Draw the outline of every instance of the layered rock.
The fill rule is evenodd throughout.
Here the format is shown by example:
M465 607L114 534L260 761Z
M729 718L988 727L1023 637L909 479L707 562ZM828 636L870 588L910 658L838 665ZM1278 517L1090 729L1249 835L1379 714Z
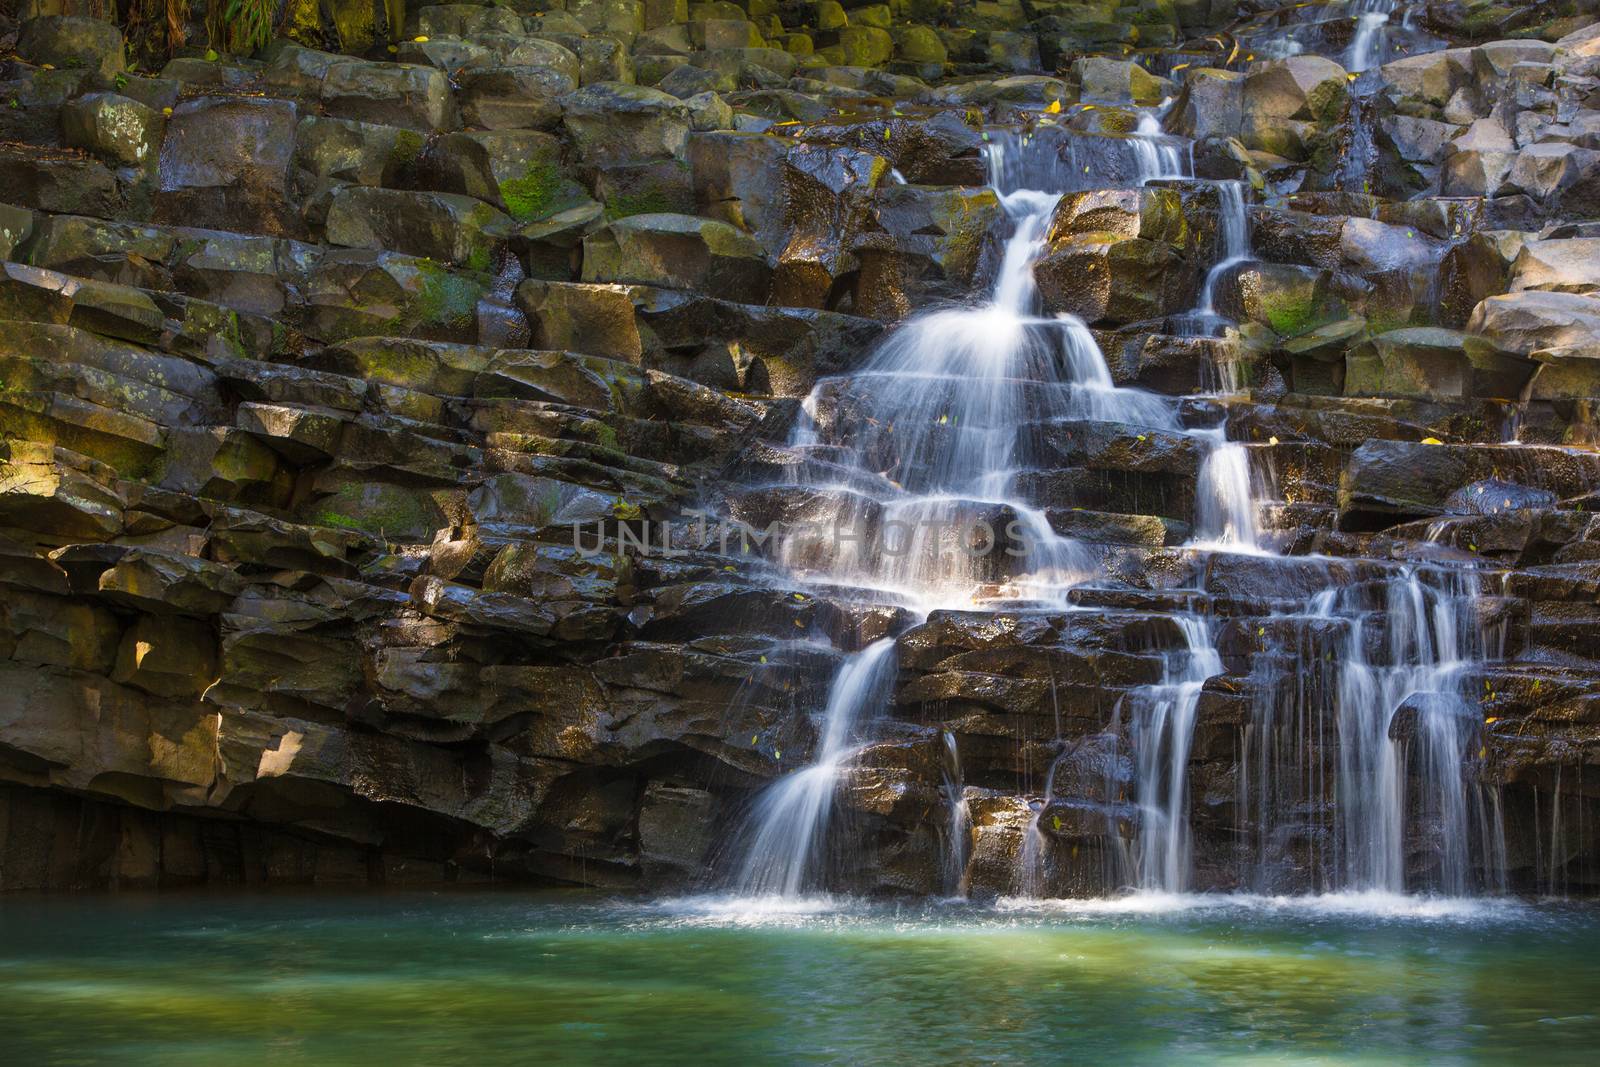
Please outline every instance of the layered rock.
M1333 817L1315 804L1292 829L1242 825L1239 751L1322 624L1296 608L1330 586L1373 590L1404 565L1444 562L1488 577L1482 607L1505 647L1476 665L1478 772L1503 803L1515 887L1588 888L1600 847L1591 835L1597 665L1600 301L1595 251L1600 131L1593 32L1456 43L1360 71L1320 54L1268 61L1207 34L1227 23L1247 43L1262 27L1232 8L674 4L617 0L528 15L506 6L425 6L382 24L300 27L252 57L183 52L146 77L112 22L50 15L25 21L4 77L0 302L0 887L533 880L626 888L705 884L756 790L808 763L817 745L819 701L844 654L897 635L899 671L880 731L852 759L838 796L863 843L837 884L880 893L942 893L952 790L971 814L964 883L974 894L1015 892L1030 833L1057 859L1047 891L1103 892L1119 846L1139 834L1120 708L1161 679L1191 611L1212 622L1223 670L1203 683L1189 759L1197 886L1237 889L1239 835L1279 830L1303 858ZM1015 488L1055 531L1095 552L1101 575L1071 593L1072 610L1021 608L986 588L985 611L916 612L787 574L770 544L698 522L701 508L751 523L871 510L861 485L801 496L794 469L841 471L835 449L870 443L885 472L904 458L849 376L893 324L937 304L982 299L1013 221L986 177L985 151L1017 131L1048 146L1062 197L1033 272L1044 313L1075 315L1095 331L1115 381L1171 397L1186 429L1040 417L1014 429L1040 446ZM1278 557L1193 547L1207 428L1222 425L1269 486L1261 517ZM1198 179L1078 178L1163 139L1175 140ZM1221 179L1244 189L1252 246L1225 270ZM1529 854L1553 810L1564 811L1560 861ZM805 397L821 448L784 446ZM1188 329L1186 313L1213 297L1221 335ZM1002 523L1017 512L974 500L968 510Z

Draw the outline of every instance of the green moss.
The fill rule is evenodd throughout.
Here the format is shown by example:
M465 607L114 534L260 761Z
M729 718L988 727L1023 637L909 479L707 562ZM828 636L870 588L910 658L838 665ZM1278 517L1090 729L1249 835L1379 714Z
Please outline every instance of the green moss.
M681 205L676 204L664 191L657 187L636 192L614 194L605 204L605 214L608 219L618 219L642 214L671 213L680 210Z
M1270 328L1281 337L1294 337L1306 333L1318 324L1316 301L1309 289L1297 290L1293 289L1271 294L1264 294L1261 299L1261 310Z
M451 271L430 260L418 260L416 266L422 282L413 305L416 321L421 324L431 324L463 329L471 326L475 318L477 302L484 292L484 286L474 279Z
M443 518L431 497L424 493L384 484L349 484L341 487L312 514L308 521L318 526L356 531L401 539L424 537L443 524Z
M558 165L548 160L539 160L529 164L523 176L500 183L500 194L509 215L516 220L526 222L547 217L559 209L565 199L567 180Z
M414 161L420 154L426 141L420 132L406 129L401 129L396 132L393 148L394 158L399 161L408 163Z

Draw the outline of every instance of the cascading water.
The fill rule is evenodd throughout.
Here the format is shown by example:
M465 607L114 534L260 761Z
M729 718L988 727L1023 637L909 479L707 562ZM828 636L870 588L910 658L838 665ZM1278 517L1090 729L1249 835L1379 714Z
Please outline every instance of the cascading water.
M1140 887L1178 894L1188 889L1191 863L1188 774L1189 752L1199 698L1205 681L1224 670L1204 620L1187 614L1176 619L1184 638L1184 648L1170 653L1164 682L1135 693L1136 800L1141 814L1137 870Z
M1218 200L1217 220L1218 234L1218 253L1203 282L1198 304L1193 310L1178 318L1177 327L1182 333L1211 334L1224 321L1216 310L1217 287L1228 271L1249 259L1250 247L1249 220L1245 203L1243 182L1224 180L1214 183Z
M1069 589L1101 573L1102 548L1055 533L1046 506L1024 478L1048 466L1055 437L1086 421L1192 435L1203 446L1190 551L1261 552L1255 487L1246 446L1226 440L1225 428L1184 429L1174 400L1115 385L1103 355L1082 321L1038 315L1032 265L1044 246L1061 190L1142 183L1188 172L1184 145L1163 135L1148 114L1132 137L992 134L985 156L1010 229L990 299L979 306L926 312L902 324L853 375L818 382L789 445L793 459L783 497L810 501L811 515L857 531L851 538L781 541L778 559L792 575L837 588L865 590L918 610L1026 604L1072 610ZM1276 616L1323 633L1285 661L1251 663L1299 694L1281 706L1265 700L1246 731L1239 786L1259 886L1404 889L1407 827L1425 824L1437 858L1432 886L1453 893L1472 885L1473 840L1493 841L1484 798L1464 775L1476 720L1460 682L1478 650L1464 616L1471 597L1435 588L1418 572L1407 572L1383 604L1363 602L1363 588L1333 584L1308 614ZM1190 748L1204 682L1224 670L1213 623L1187 612L1175 616L1183 646L1167 652L1161 681L1128 690L1126 730L1132 744L1135 821L1116 813L1110 821L1133 829L1132 849L1105 865L1115 884L1176 892L1191 886ZM831 800L856 745L864 709L885 702L893 645L886 639L847 661L831 689L816 761L769 787L755 805L738 885L746 893L795 895L824 885ZM1197 315L1213 322L1217 277L1250 251L1242 186L1221 182L1218 261L1209 274ZM1039 820L1052 803L1059 757L1020 842L1019 881L1025 894L1058 883L1060 857ZM961 893L970 825L958 773L947 768L946 888ZM975 523L996 539L987 552L960 551ZM1413 730L1393 732L1402 704ZM1421 785L1405 794L1408 761Z
M1397 0L1355 0L1353 10L1357 23L1355 32L1343 57L1343 67L1352 74L1364 72L1377 65L1381 57L1384 36L1391 16L1398 6Z
M825 709L815 759L809 766L777 781L757 799L741 860L736 886L743 894L794 896L820 887L825 870L824 839L839 775L856 746L856 730L868 713L887 703L894 675L894 640L885 637L848 659L833 681Z
M965 872L970 852L971 816L965 794L958 747L955 735L946 730L943 735L945 755L944 786L949 813L944 856L944 884L946 893L953 898L964 895Z
M1103 355L1083 322L1069 316L1039 317L1032 271L1061 194L1016 186L1016 181L1044 181L1040 158L1052 161L1063 177L1076 174L1076 157L1030 148L1024 137L997 135L986 152L990 173L1011 227L990 301L978 307L940 310L914 317L893 334L853 376L821 381L803 405L807 416L790 444L802 461L795 471L795 488L829 497L835 526L863 534L825 543L790 542L779 560L791 571L858 588L876 589L922 609L970 605L994 596L1059 603L1064 589L1094 572L1098 558L1084 546L1054 532L1043 509L1016 490L1016 477L1039 463L1048 437L1063 421L1086 420L1176 428L1173 405L1159 397L1114 386ZM980 528L1011 551L969 552L956 532ZM1121 168L1126 161L1113 152L1102 161Z
M1456 896L1478 888L1499 889L1505 849L1497 799L1472 780L1471 765L1481 720L1466 676L1490 654L1478 624L1479 606L1475 575L1406 567L1378 583L1340 584L1317 594L1304 615L1284 617L1302 640L1288 652L1291 674L1282 685L1262 692L1241 758L1240 805L1254 820L1255 888L1401 892L1424 888Z

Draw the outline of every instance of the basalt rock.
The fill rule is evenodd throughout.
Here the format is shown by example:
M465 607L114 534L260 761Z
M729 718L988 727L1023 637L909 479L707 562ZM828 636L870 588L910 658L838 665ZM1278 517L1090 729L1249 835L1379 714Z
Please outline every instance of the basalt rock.
M1600 594L1600 227L1600 64L1592 30L1549 42L1577 19L1431 5L1377 69L1346 71L1351 12L1263 13L1196 3L1122 8L571 0L563 5L422 5L400 21L377 5L297 6L281 39L252 56L181 53L149 77L114 21L21 10L0 104L0 888L260 882L430 884L507 878L654 891L717 880L761 789L812 765L828 744L823 705L843 665L892 638L894 663L834 779L828 889L888 895L1114 892L1154 877L1129 863L1166 816L1145 789L1148 731L1186 722L1187 889L1293 892L1343 888L1328 861L1339 824L1342 666L1420 650L1453 603L1486 652L1437 651L1462 693L1407 692L1371 732L1399 754L1406 886L1432 886L1444 855L1420 754L1439 725L1462 725L1463 782L1504 814L1513 889L1589 892L1600 885L1593 782ZM922 352L883 354L882 341L929 308L964 308ZM898 563L863 545L934 516ZM1316 790L1261 773L1287 752Z

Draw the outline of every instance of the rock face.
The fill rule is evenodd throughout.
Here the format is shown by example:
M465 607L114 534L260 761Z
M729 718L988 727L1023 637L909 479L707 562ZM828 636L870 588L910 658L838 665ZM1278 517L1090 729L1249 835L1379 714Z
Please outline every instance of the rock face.
M1573 16L1517 23L1516 41L1445 40L1393 19L1391 44L1356 63L1347 12L1260 13L1246 5L604 3L424 6L326 30L294 20L257 56L175 54L104 19L42 14L17 25L0 129L0 888L525 880L625 889L697 886L719 878L757 791L827 752L822 707L846 657L893 636L897 667L832 796L849 858L829 873L839 888L879 894L1101 892L1138 880L1117 864L1148 826L1129 715L1190 650L1184 619L1203 619L1217 664L1195 689L1184 765L1192 888L1297 891L1331 884L1321 862L1342 818L1327 795L1282 796L1261 816L1240 754L1259 742L1261 715L1322 693L1331 657L1354 655L1330 591L1362 607L1360 639L1375 649L1404 628L1406 606L1385 591L1421 572L1482 577L1473 617L1498 643L1464 667L1470 784L1504 822L1509 886L1585 892L1600 884L1600 732L1600 223L1600 52ZM964 518L1049 529L1094 560L1044 608L1019 593L1031 565L1008 560L979 575L964 610L914 611L879 591L808 581L840 546L765 542L767 525L851 518L881 533L965 427L981 368L918 367L939 398L917 425L885 419L864 362L905 321L936 307L981 305L1003 277L1031 318L993 317L969 346L975 361L1022 331L1016 418L979 412L985 450L1014 458L1004 493L945 502ZM1208 535L1222 441L1237 444L1260 549ZM1418 885L1441 869L1440 811L1413 788L1404 865ZM1407 691L1383 721L1415 780L1426 708ZM1017 190L1060 196L1021 264L1003 254L1028 206ZM1245 841L1282 850L1281 884L1243 876ZM1309 726L1294 752L1334 761L1339 742ZM1092 407L1115 386L1144 390L1128 412ZM1302 55L1268 47L1286 25L1305 32ZM1091 407L1065 416L1052 405L1076 389Z

